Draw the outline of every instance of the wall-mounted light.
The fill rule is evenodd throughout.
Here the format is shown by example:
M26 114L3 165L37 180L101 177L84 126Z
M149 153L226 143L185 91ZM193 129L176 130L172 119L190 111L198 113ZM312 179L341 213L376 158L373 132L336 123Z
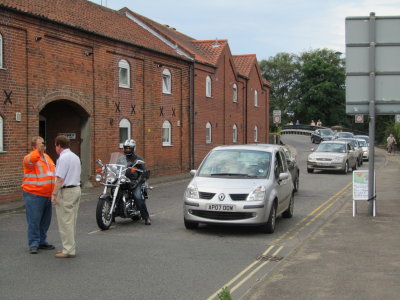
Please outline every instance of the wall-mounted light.
M40 36L35 36L35 41L37 42L41 40L43 38Z
M94 53L89 51L88 51L84 51L84 55L86 56L90 56Z

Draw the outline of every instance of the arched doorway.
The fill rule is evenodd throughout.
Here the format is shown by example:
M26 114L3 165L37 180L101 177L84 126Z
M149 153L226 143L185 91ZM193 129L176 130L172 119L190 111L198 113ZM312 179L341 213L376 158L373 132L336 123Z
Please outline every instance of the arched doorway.
M55 163L58 157L55 151L54 142L56 136L62 134L67 136L70 140L70 149L81 158L82 166L82 175L81 177L83 185L89 182L90 172L90 137L89 114L78 104L69 100L58 100L49 103L39 112L39 134L45 139L47 146L46 151Z

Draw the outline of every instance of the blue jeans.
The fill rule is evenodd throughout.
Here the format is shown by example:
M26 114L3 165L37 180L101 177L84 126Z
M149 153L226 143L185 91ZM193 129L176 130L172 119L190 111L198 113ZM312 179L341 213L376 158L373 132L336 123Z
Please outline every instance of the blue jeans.
M132 192L137 204L141 214L141 217L145 220L149 218L149 214L147 208L144 197L143 196L141 190L141 186L140 184L135 188L134 188Z
M36 247L42 245L47 244L47 232L49 228L51 221L52 215L52 211L51 198L37 195L25 192L23 192L23 198L25 203L27 223L28 223L28 242L29 248Z

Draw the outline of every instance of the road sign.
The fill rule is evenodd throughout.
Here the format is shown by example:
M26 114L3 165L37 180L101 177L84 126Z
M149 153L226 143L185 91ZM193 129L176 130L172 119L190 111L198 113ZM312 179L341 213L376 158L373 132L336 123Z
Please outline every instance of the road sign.
M274 124L280 124L281 122L281 116L279 115L274 115L273 118Z
M369 17L347 17L345 21L346 29L346 114L369 114L369 104L371 100L375 101L376 115L387 115L400 113L400 60L398 59L400 51L400 16L380 17L376 17L373 12Z
M273 110L273 115L276 116L281 116L281 110Z
M358 115L355 115L355 123L364 123L364 115L360 114L356 114Z

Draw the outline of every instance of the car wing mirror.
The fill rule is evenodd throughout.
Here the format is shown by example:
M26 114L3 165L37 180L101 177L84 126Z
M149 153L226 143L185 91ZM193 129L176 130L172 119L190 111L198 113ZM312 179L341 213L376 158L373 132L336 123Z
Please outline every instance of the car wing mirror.
M279 176L279 181L281 181L285 180L289 178L289 173L280 173Z
M191 176L194 176L195 175L197 170L191 170L190 173Z

